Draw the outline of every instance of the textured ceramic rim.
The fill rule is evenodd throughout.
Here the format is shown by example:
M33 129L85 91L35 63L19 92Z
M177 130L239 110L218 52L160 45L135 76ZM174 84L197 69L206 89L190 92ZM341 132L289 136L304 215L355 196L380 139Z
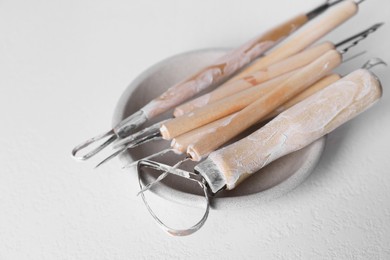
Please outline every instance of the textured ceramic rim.
M232 208L236 209L250 207L259 203L269 202L270 201L276 199L293 190L303 182L312 172L318 163L326 144L326 139L325 137L318 140L312 144L311 159L305 160L301 167L291 176L284 181L273 187L261 192L244 196L213 198L213 208ZM112 124L114 126L124 118L126 105L130 97L136 88L150 75L162 68L166 63L178 58L188 55L193 55L197 53L217 52L221 52L221 54L227 51L226 49L216 49L206 49L187 52L175 55L161 61L147 69L136 78L125 90L117 103L113 117ZM199 202L198 195L187 193L167 187L161 185L161 188L155 190L154 193L163 198L183 205L189 205L194 206L194 200ZM128 152L119 157L123 164L127 164L134 161ZM131 171L135 182L137 182L138 178L134 167ZM196 206L202 207L203 204L195 205Z

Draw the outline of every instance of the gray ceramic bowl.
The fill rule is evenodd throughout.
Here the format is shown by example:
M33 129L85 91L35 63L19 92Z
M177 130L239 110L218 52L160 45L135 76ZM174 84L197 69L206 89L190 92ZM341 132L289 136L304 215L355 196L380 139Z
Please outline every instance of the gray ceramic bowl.
M325 137L303 149L277 160L251 177L234 190L221 192L213 201L213 207L218 208L239 208L257 205L260 202L266 202L279 197L295 188L305 180L311 173L318 162L325 146ZM121 97L117 105L113 118L114 125L134 112L168 88L227 52L222 49L194 51L177 55L162 61L148 69L139 76L130 84ZM163 183L153 190L156 194L168 200L187 205L194 205L194 202L200 201L201 191L176 178L171 177L166 179ZM161 150L169 147L168 141L150 143L129 151L120 157L124 165ZM159 158L159 162L172 163L179 159L178 155L169 154ZM151 123L172 116L171 111L155 119ZM145 174L144 179L151 182L156 176L152 174ZM191 170L194 164L187 164L180 168ZM137 174L132 174L137 182ZM136 171L133 167L130 171Z

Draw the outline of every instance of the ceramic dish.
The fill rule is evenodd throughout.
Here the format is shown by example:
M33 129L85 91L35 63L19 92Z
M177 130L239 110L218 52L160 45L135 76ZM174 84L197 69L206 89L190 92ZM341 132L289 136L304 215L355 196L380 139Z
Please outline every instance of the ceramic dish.
M213 207L218 208L225 208L229 207L238 208L253 206L259 203L275 199L292 190L304 181L312 172L319 160L325 145L325 138L322 138L301 150L279 159L261 170L234 190L221 192L213 201ZM150 100L157 96L168 88L224 54L228 50L218 49L209 49L189 52L177 55L162 61L148 69L135 79L127 88L121 97L116 107L113 119L113 125L130 115ZM168 178L152 192L168 200L188 205L193 205L195 201L199 201L200 192L178 178ZM167 148L170 142L164 141L157 141L131 150L120 156L122 163L126 164ZM178 160L178 155L169 154L159 159L160 162L172 163ZM149 125L162 119L173 116L171 111L148 123ZM155 178L154 174L147 175L143 178L149 181ZM183 165L183 169L191 169L194 164ZM134 181L138 181L136 174L132 174ZM130 171L136 171L133 167Z

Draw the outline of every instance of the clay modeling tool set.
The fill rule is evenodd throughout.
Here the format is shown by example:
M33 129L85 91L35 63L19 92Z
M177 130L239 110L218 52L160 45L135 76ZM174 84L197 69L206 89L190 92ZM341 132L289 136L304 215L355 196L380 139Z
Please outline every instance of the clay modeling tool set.
M291 72L286 73L266 82L243 89L217 101L198 108L177 118L157 123L117 142L115 146L118 150L101 162L99 166L129 149L133 148L151 141L162 139L171 140L171 150L176 153L186 153L193 160L199 161L205 156L253 125L259 122L269 118L269 114L274 111L273 115L283 110L281 106L298 94L302 94L301 98L316 89L320 89L330 83L338 77L328 75L334 69L341 64L342 60L340 55L342 55L371 33L376 31L382 24L375 24L369 28L335 45L329 42L324 43L311 48L274 65L277 71L286 71L292 67L297 69ZM303 64L302 60L306 60L304 66L299 66L290 61L295 61L297 56L300 60L299 65ZM286 63L290 66L283 67ZM337 52L335 48L341 48ZM296 102L301 99L297 97Z
M376 64L383 62L375 59L368 62L364 69L358 69L288 109L276 117L263 127L246 137L226 147L211 153L207 159L195 166L193 173L150 160L140 160L137 167L139 176L143 174L143 171L147 168L163 172L163 175L171 174L199 184L204 193L206 205L204 214L200 221L188 229L178 230L168 227L159 219L148 204L143 192L140 193L150 213L161 227L171 235L180 236L188 235L197 231L205 222L209 213L210 203L210 197L222 190L232 190L249 177L267 165L281 157L304 147L332 131L341 125L355 117L370 107L382 97L382 89L380 81L369 69ZM145 190L140 177L140 189Z
M356 14L363 0L329 0L307 13L296 16L229 52L173 86L167 86L167 90L144 105L107 132L85 141L72 150L72 157L82 161L87 160L109 146L115 151L96 166L101 165L133 148L158 140L169 140L170 144L153 154L124 166L126 168L136 166L141 196L149 212L161 227L171 235L182 236L192 234L202 227L207 219L212 198L221 191L234 189L245 180L279 158L304 148L326 135L369 108L381 98L383 90L379 78L370 71L374 66L387 63L378 58L371 59L361 68L343 77L333 71L342 63L348 51L384 24L380 22L336 44L328 41L315 43L320 39ZM154 212L146 200L145 193L168 176L173 176L192 183L201 188L205 203L205 211L202 217L195 225L185 229L174 229L165 224ZM174 163L156 161L171 152L181 157ZM153 124L151 120L158 121L156 117L171 111L171 117ZM187 161L197 162L190 170L179 169ZM158 174L147 182L144 177L151 171ZM78 154L83 150L89 150L82 155Z
M193 75L173 86L141 108L135 113L126 118L115 127L107 132L87 140L75 147L72 151L73 157L79 160L85 160L90 158L118 139L127 137L136 129L149 120L181 104L212 85L218 83L232 75L239 70L279 43L283 39L292 34L295 36L283 43L269 54L250 66L256 71L260 69L268 66L287 57L297 53L316 41L356 14L358 10L358 6L362 1L357 2L337 0L338 1L327 1L323 4L308 13L299 15L272 29L228 53ZM83 155L78 155L81 151L98 142L102 142L101 144L89 151ZM308 23L307 27L294 34L295 30ZM313 22L307 23L312 20Z

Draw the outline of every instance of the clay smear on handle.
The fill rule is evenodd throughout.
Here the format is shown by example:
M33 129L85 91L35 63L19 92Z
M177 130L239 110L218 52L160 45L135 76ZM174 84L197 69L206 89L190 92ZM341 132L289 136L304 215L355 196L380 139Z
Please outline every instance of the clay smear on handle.
M358 9L357 3L353 1L344 1L336 5L310 23L304 28L293 35L286 41L271 52L262 59L260 59L246 68L230 80L236 80L245 76L252 72L268 66L301 51L315 42L357 13Z
M217 60L214 64L207 67L186 80L179 83L170 88L160 96L147 104L142 109L149 119L162 113L180 104L215 83L229 76L259 56L274 45L274 41L261 41L262 35L239 48L234 50Z
M174 116L177 117L181 116L194 110L205 106L209 104L239 92L247 89L261 83L267 74L267 70L263 70L255 73L242 79L236 81L228 82L217 89L209 93L199 97L186 103L182 105L177 107L174 112Z
M328 133L365 110L381 97L381 90L379 82L367 71L363 70L359 70L354 72L287 110L278 116L268 124L254 133L238 142L216 152L211 153L209 157L218 167L226 179L227 189L232 189L243 180L251 174L254 173L271 162L289 153L293 152L302 148Z
M191 122L190 118L183 118L182 122L187 122L187 124L181 124L178 118L167 123L166 126L170 128L170 136L174 137L200 126L210 122L226 115L239 111L229 124L228 126L218 128L218 132L203 139L191 146L191 152L204 156L216 150L230 140L258 122L276 109L282 104L286 102L309 87L319 79L328 73L340 63L340 54L332 49L305 68L302 68L300 73L295 74L287 79L283 80L281 84L271 90L265 92L266 89L262 87L260 92L255 87L231 97L231 103L226 100L221 100L224 106L219 109L209 109L207 114L203 111L206 116L198 118L196 122L194 117ZM180 125L188 125L187 129L183 128L179 129Z
M218 120L208 124L172 139L171 148L177 153L183 153L188 152L188 153L194 161L200 161L202 157L195 152L191 152L191 147L200 140L204 138L208 135L215 133L219 127L223 127L229 124L236 115L237 113L230 115Z
M177 117L181 116L194 110L201 107L237 93L254 86L265 82L284 74L290 73L312 62L318 57L324 54L335 47L330 42L324 42L324 43L311 47L304 51L272 65L235 81L229 81L219 87L213 91L205 95L199 97L177 107L174 112L174 116Z

